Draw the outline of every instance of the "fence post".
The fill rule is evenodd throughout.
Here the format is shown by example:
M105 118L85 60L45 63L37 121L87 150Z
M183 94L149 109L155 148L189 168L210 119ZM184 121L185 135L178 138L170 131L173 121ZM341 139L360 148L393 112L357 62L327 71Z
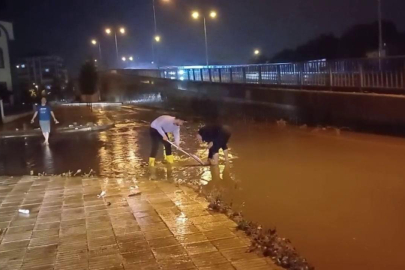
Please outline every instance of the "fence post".
M195 71L196 70L192 69L193 81L197 80L195 78Z
M300 63L299 66L299 85L301 90L303 85L304 79L304 75L303 77L304 69L304 63Z
M330 62L328 62L329 79L329 85L332 90L333 87L333 76L332 67Z
M258 83L261 84L262 84L262 67L260 64L258 67Z
M361 91L364 86L364 75L363 66L361 62L359 62L359 77L360 75L359 81L360 85L360 89Z
M232 67L229 68L230 72L230 82L233 83L233 78Z
M280 86L281 84L281 66L279 65L275 66L277 67L277 82Z
M200 76L201 74L200 81L204 81L203 74L203 70L201 67L200 72Z
M246 67L242 67L243 84L244 82L246 85L247 80L246 79Z
M212 82L212 79L211 68L208 68L209 77L209 81Z
M220 84L222 81L222 75L221 68L218 68L218 72L219 80Z

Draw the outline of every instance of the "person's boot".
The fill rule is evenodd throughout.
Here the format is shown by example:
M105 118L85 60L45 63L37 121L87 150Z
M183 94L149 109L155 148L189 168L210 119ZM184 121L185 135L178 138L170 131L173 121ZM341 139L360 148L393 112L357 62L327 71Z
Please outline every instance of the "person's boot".
M173 164L174 163L174 159L173 155L167 155L166 158L166 162L169 164Z
M154 167L155 165L155 158L150 157L149 160L149 165L150 167Z

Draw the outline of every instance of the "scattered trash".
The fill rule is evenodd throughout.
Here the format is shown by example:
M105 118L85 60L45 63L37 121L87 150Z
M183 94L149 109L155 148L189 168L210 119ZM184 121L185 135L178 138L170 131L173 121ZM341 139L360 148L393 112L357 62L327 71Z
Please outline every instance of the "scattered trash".
M277 125L281 127L285 127L287 124L287 122L285 120L281 119L277 121L276 120Z
M27 209L19 209L18 212L21 213L25 214L29 214L31 212Z
M127 196L130 197L137 196L142 194L142 192L138 191L131 193Z
M78 127L76 127L75 130L78 130Z
M31 177L32 176L34 175L34 171L32 169L30 172Z
M98 195L96 196L99 198L101 198L105 196L107 194L105 193L107 192L103 191Z
M111 204L111 202L107 202L107 206L110 206Z
M67 126L70 128L71 128L75 127L72 125Z
M78 171L72 176L75 176L81 172L81 169L76 170Z
M16 131L19 131L18 127L17 129L16 127Z

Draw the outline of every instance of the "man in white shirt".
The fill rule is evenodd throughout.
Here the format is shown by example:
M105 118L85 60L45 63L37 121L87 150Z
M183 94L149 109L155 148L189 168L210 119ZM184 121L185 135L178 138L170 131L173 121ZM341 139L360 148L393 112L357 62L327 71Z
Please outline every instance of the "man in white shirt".
M168 142L169 138L168 137L168 133L173 134L176 145L180 146L180 126L183 126L184 121L178 118L172 116L164 115L154 120L151 125L150 130L150 135L152 143L152 147L150 156L149 161L149 166L153 167L155 165L155 161L159 146L160 141L164 144L166 156L166 160L169 164L173 164L173 157L171 149L171 145Z

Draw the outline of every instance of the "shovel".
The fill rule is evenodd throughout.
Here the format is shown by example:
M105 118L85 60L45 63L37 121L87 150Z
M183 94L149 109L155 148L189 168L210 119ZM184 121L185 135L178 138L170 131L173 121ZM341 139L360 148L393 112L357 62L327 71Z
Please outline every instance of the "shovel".
M192 158L202 165L206 165L205 164L201 159L194 155L187 152L175 144L169 141L167 141L167 142L180 151L188 156Z

